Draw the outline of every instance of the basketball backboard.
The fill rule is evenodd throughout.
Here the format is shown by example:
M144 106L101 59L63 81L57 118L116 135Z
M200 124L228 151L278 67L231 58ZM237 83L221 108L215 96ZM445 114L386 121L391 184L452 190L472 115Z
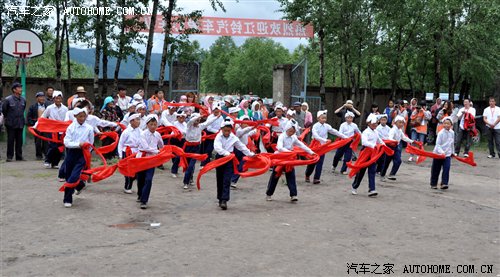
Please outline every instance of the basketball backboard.
M14 57L18 57L31 58L42 55L44 51L43 43L39 36L31 30L25 29L16 29L6 34L3 40L3 49L4 53L10 56Z

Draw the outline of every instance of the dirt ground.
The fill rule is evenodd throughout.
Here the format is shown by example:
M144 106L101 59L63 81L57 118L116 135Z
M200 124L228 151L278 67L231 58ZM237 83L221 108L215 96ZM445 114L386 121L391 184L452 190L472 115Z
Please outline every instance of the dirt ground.
M393 264L391 276L405 276L404 266L436 264L451 266L451 274L424 274L424 276L500 276L500 159L488 160L484 151L476 153L477 168L453 162L449 191L431 190L429 184L431 159L418 166L404 162L398 174L398 182L381 183L377 177L378 198L368 198L366 176L357 196L350 195L351 178L330 173L333 152L327 155L321 185L306 184L303 180L304 166L297 169L299 201L291 204L286 186L279 184L272 202L265 201L265 188L270 174L240 181L238 190L232 190L228 211L218 209L216 198L215 171L202 177L202 191L182 189L181 178L173 179L167 171L156 170L149 209L140 211L133 195L123 194L123 177L117 173L111 178L92 185L74 200L73 209L64 208L55 169L44 169L42 164L34 160L33 147L28 143L25 157L31 161L5 163L5 142L0 144L0 210L0 276L346 276L357 275L352 268L348 273L348 267L359 269L363 262L369 270L365 275L383 274L382 266L377 270L375 265ZM462 265L474 265L474 274L464 274ZM486 264L494 266L489 274L480 273ZM161 223L153 228L150 223Z

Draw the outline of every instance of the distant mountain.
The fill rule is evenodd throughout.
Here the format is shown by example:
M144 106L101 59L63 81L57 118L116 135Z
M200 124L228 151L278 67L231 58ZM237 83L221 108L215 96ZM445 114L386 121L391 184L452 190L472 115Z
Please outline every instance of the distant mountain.
M136 78L139 75L142 79L143 67L143 60L139 65L134 59L130 58L126 61L122 61L120 68L119 78L132 79ZM71 59L79 63L84 64L88 66L93 69L94 65L95 53L95 49L70 48L70 55ZM150 75L152 78L152 80L158 80L159 76L160 67L161 59L161 54L157 53L153 53L151 56ZM110 57L108 60L108 78L113 78L114 71L116 63L116 58ZM168 80L169 78L169 69L167 65L165 75L165 79ZM101 72L102 75L102 69Z

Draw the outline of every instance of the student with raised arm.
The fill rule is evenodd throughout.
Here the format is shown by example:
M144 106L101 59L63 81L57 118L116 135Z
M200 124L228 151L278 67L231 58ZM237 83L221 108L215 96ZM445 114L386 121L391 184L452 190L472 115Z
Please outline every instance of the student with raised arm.
M285 125L284 132L279 135L277 143L277 152L292 152L295 146L297 146L313 156L314 152L296 137L296 128L295 130L296 123L293 119ZM290 196L290 200L293 202L298 201L297 192L295 170L294 168L288 172L284 172L289 190ZM274 167L268 183L268 187L266 193L266 201L272 201L272 195L273 195L280 177L277 174L276 167Z
M204 123L200 123L201 121L201 115L198 113L193 113L188 121L186 126L185 147L184 151L187 153L200 153L200 145L202 138L202 132L207 126L211 124L221 116L220 114L217 116L211 114ZM183 183L183 188L187 190L189 185L193 185L193 178L195 167L196 161L195 159L187 158L188 167L184 174Z
M158 116L155 114L149 114L145 119L146 125L146 129L141 133L141 137L139 142L138 151L136 155L137 158L144 157L153 156L159 153L159 150L164 147L162 136L156 131L158 127ZM154 175L155 167L150 168L145 170L137 173L138 198L137 201L140 202L140 209L146 209L148 203Z
M389 140L394 140L399 143L394 147L389 146L395 153L391 156L386 156L385 163L380 173L381 181L385 182L387 179L392 180L396 180L396 174L402 162L401 158L402 146L401 140L411 144L415 141L410 139L405 135L403 130L405 123L405 118L401 116L397 116L393 121L393 127L390 129L388 137ZM385 176L389 165L391 161L393 161L393 165L389 175L387 178Z
M214 141L214 149L217 154L215 159L219 159L232 153L237 150L244 155L249 156L254 156L255 154L248 149L233 132L233 126L234 124L230 118L226 118L221 125L221 132L218 133ZM230 198L230 186L232 177L234 173L233 160L231 160L226 163L217 167L216 170L217 192L217 198L219 201L219 207L223 210L227 210L227 202Z
M346 138L348 137L333 128L326 122L327 118L327 110L317 111L317 116L318 122L313 125L312 130L312 138L317 141L322 145L327 143L328 138L328 134L331 134L341 138ZM325 155L321 155L319 160L317 163L308 165L305 172L305 181L310 183L310 177L314 170L315 172L313 182L313 184L320 184L320 179Z
M375 148L376 144L385 144L379 136L376 129L378 125L378 116L375 114L370 114L367 119L368 127L364 130L362 134L361 141L363 148L367 147L371 148ZM368 196L373 197L378 195L375 184L375 179L377 163L373 163L368 167L369 185L369 189ZM366 172L367 168L362 168L357 174L352 184L352 188L351 193L356 196L357 193L357 189L360 185Z

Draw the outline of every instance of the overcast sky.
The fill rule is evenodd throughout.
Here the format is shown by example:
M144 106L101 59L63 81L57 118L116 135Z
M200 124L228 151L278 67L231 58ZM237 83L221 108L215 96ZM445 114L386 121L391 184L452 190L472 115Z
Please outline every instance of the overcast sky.
M275 19L282 19L283 13L279 12L280 6L276 0L254 0L222 1L226 10L226 13L220 10L214 11L211 6L209 0L177 0L178 7L184 8L183 12L189 12L195 10L202 10L204 16L226 17L233 18ZM272 38L276 41L280 43L285 47L292 51L300 44L306 44L308 39L290 38ZM197 35L192 35L190 40L198 40L202 48L209 48L218 37L217 36ZM163 36L160 34L156 34L154 42L153 52L157 53L161 53L163 44ZM246 37L233 37L233 38L237 45L241 45L245 41Z

